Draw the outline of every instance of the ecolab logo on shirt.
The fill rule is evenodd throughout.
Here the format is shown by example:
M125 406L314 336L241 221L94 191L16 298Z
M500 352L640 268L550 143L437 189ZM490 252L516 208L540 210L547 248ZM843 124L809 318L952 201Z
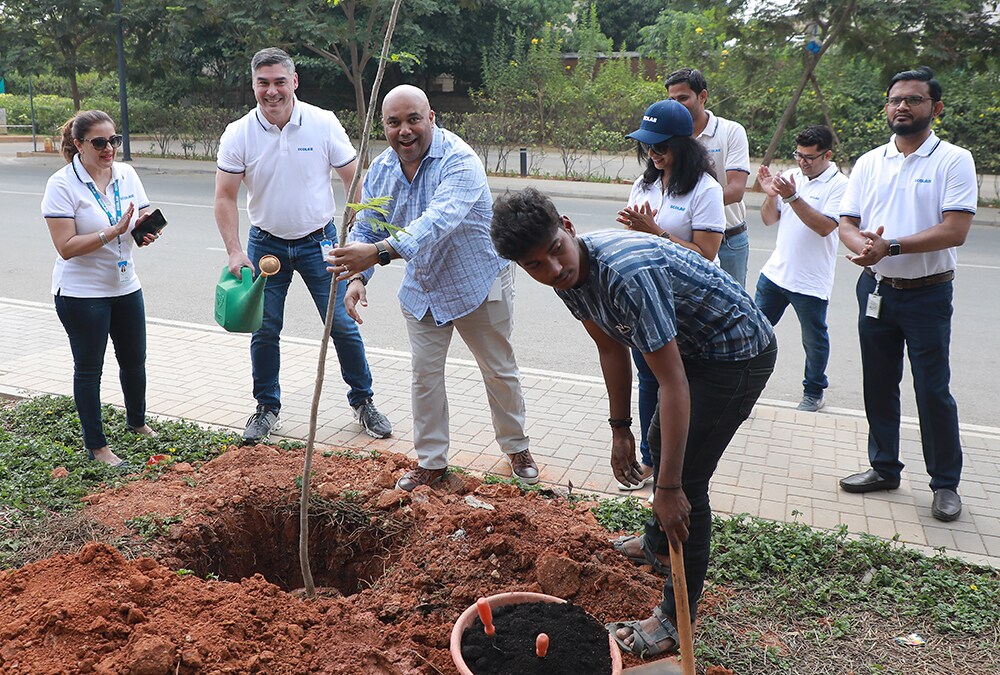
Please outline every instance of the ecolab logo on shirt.
M309 152L313 151L313 147L300 147L296 149L298 150L296 151L303 152Z
M686 210L685 207L671 204L669 209L677 210L682 212Z
M932 179L920 178L918 178L914 181L919 184L930 184L932 183Z

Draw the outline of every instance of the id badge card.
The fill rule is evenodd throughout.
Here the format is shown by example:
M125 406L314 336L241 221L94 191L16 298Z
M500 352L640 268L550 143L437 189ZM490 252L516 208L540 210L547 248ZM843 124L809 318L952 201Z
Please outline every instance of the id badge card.
M868 296L866 311L866 317L877 319L879 318L882 298L881 296L871 292Z
M321 240L320 245L324 261L329 262L333 262L330 260L330 256L335 248L332 240L325 238Z
M119 283L123 284L127 284L129 281L129 265L128 261L124 260L119 260L117 263Z

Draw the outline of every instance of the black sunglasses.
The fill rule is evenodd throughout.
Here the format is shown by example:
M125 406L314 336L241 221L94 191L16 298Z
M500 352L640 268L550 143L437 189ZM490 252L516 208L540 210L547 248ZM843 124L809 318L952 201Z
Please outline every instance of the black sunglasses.
M100 151L105 149L109 142L113 148L117 148L121 146L123 142L123 135L116 134L108 138L98 137L90 139L80 139L84 142L90 142L96 150Z
M640 142L640 146L645 154L650 154L650 152L661 156L666 154L669 148L668 143L665 141L655 144L648 144Z

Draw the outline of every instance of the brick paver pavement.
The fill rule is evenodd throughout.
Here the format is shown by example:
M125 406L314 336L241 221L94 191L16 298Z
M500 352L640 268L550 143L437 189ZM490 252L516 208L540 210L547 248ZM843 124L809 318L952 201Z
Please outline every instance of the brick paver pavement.
M851 533L866 533L935 549L975 562L1000 566L1000 428L962 427L965 462L961 491L966 509L958 521L945 524L933 519L916 423L904 420L902 455L907 466L899 490L860 496L838 490L837 479L867 466L865 419L858 411L826 410L819 414L796 412L793 404L767 400L760 402L723 457L711 489L716 513L744 513L779 521L797 521L821 528L847 527ZM248 335L230 334L217 327L148 319L148 411L153 415L174 417L241 430L253 408ZM608 462L609 434L605 385L597 378L527 369L522 370L531 446L544 482L619 496ZM0 297L0 394L72 394L72 362L67 338L51 306ZM366 349L377 385L377 404L395 426L394 438L374 441L358 429L347 404L334 349L330 349L317 433L318 443L391 450L413 456L410 416L409 354L370 348ZM475 363L451 358L447 369L452 435L451 463L469 470L510 474L494 438L484 389ZM282 338L282 437L305 439L315 378L318 340ZM122 405L116 365L109 345L101 396L106 403Z

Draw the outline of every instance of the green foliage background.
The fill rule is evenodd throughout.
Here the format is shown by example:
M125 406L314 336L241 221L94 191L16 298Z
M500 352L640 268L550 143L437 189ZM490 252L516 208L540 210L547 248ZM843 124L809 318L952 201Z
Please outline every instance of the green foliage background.
M762 156L811 56L804 47L810 39L826 40L833 21L848 3L831 0L679 0L671 4L621 0L409 0L403 5L393 49L420 58L390 66L389 82L410 82L428 89L438 114L477 148L491 168L503 170L510 152L521 144L544 145L559 153L566 176L587 175L600 153L629 153L622 136L636 126L645 107L666 95L661 78L680 66L701 68L709 81L709 108L746 126L753 156ZM303 98L336 109L357 109L353 77L371 77L376 61L354 67L323 56L338 47L345 56L353 46L363 51L379 36L364 22L384 16L390 0L265 0L249 3L232 0L191 0L167 5L151 0L125 0L123 16L133 131L167 139L186 136L185 153L212 154L211 135L254 104L247 71L249 56L263 46L278 45L290 51L298 62ZM935 128L940 136L972 150L980 172L1000 174L1000 9L972 0L854 0L856 7L845 30L822 56L814 73L841 143L837 159L850 162L888 138L882 107L884 86L893 72L921 64L932 65L944 87L945 113ZM0 72L14 98L0 98L12 124L26 124L27 74L33 75L40 132L49 133L73 112L65 98L77 95L81 106L118 110L112 0L81 0L73 6L10 0L0 4ZM777 157L788 157L797 128L825 121L817 92L808 85L778 147ZM454 95L434 91L435 77L452 74L458 87ZM351 132L359 115L341 115ZM652 59L655 75L647 77L643 59Z

